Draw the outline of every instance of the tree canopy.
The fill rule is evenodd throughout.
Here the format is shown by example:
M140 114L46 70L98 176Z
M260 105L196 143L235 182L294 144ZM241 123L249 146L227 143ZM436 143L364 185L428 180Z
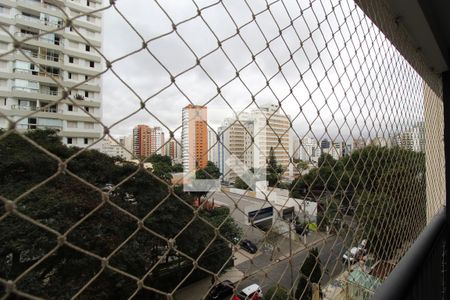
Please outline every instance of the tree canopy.
M187 277L185 284L210 274L195 267L187 256L198 260L198 266L215 273L232 264L230 242L235 237L240 237L241 232L232 219L227 208L208 210L201 209L195 214L191 196L172 186L153 171L139 170L138 166L103 154L96 151L64 146L54 131L29 131L25 135L67 164L66 171L61 172L61 164L54 158L32 145L19 135L12 133L0 140L0 195L5 199L13 200L20 196L15 209L0 221L0 277L9 280L14 280L28 268L50 253L47 257L17 283L17 289L43 298L56 299L70 298L98 273L97 278L83 291L80 297L91 299L128 298L137 288L137 281L103 266L99 259L79 251L80 248L100 257L109 257L108 265L140 278L145 275L144 285L169 293ZM140 299L160 299L158 295L148 290L141 290L135 298ZM56 233L66 236L67 243L59 243ZM21 215L27 216L42 226L24 219ZM155 163L167 163L167 158L162 158ZM211 225L221 227L217 233ZM161 176L169 170L161 169ZM168 243L176 236L174 244ZM0 295L5 287L0 286Z
M332 220L342 219L341 210L349 206L356 208L355 223L359 224L357 233L359 239L367 239L371 251L380 258L389 258L395 255L396 250L416 236L424 225L426 218L425 154L397 147L392 148L375 146L368 146L340 159L336 160L328 154L324 154L320 157L317 168L313 168L306 174L293 181L290 188L291 194L294 198L301 198L307 195L319 202L318 209L319 226L329 225ZM396 247L386 247L386 241L396 241Z

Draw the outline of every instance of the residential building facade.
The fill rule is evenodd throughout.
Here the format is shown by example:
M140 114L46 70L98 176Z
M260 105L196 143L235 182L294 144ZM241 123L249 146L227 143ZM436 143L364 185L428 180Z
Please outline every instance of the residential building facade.
M43 0L1 1L0 6L0 22L3 28L20 41L18 46L14 47L13 40L4 30L0 30L0 52L9 54L0 57L0 113L16 123L16 128L20 130L51 128L57 130L65 144L81 147L88 146L101 137L103 129L98 122L102 116L102 101L101 80L97 75L104 69L102 59L99 54L102 50L102 12L92 12L101 7L101 0L82 1L60 1L51 3ZM72 18L79 15L84 15L73 20L70 26L65 27L65 13ZM8 127L8 120L0 115L0 128ZM68 90L68 94L62 92L64 88ZM100 147L98 143L92 147ZM76 31L83 35L83 39Z
M152 127L150 131L151 138L150 142L151 154L156 153L162 155L164 154L164 149L163 149L165 141L164 137L164 133L161 128L162 127Z
M192 173L199 169L206 167L208 158L208 147L207 124L207 107L203 106L190 105L183 108L182 113L182 157L184 172L187 173Z
M145 125L137 125L133 130L133 153L136 157L143 158L150 156L152 154L151 149L151 129L149 126Z
M132 158L132 154L126 147L126 141L123 137L118 139L118 143L112 139L107 137L101 141L101 145L100 152L112 157L120 157L125 160L131 160Z

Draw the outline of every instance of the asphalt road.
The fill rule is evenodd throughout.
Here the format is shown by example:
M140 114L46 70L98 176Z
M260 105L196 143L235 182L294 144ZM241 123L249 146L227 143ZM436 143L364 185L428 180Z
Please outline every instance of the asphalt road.
M294 251L291 259L287 258L279 261L271 261L271 252L263 252L252 259L235 266L246 275L244 278L237 286L238 291L254 283L256 283L261 286L264 292L274 285L279 284L289 290L296 282L298 278L300 268L308 254L308 249L303 249L297 252ZM323 286L343 272L345 267L342 261L342 256L345 251L350 248L353 236L351 232L347 232L347 236L331 236L314 244L318 249L322 268L322 276L321 285ZM245 216L243 212L247 206L262 205L265 201L263 200L231 193L217 192L208 196L209 198L226 205L230 208L233 217L244 230L244 236L256 242L261 235L257 233L260 230L244 224ZM238 209L234 209L236 202ZM291 273L291 264L292 266L292 276Z
M290 289L298 276L300 268L308 254L308 249L304 249L298 253L294 253L291 260L287 259L276 262L270 261L270 254L262 254L254 258L253 261L247 261L236 266L241 271L246 275L246 278L239 283L238 290L239 290L251 284L256 283L262 287L264 292L274 285L279 284L285 288ZM332 236L326 240L322 241L315 245L318 249L321 262L323 276L321 282L322 285L327 284L330 280L343 272L345 267L341 259L342 255L345 251L346 247L343 243L343 238ZM290 261L292 264L292 279L291 276Z

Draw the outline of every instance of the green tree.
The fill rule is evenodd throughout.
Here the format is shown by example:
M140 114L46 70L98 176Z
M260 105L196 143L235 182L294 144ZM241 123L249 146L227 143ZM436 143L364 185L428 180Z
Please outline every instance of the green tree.
M311 283L319 283L322 276L322 271L321 262L319 257L318 248L314 248L310 250L308 255L302 265L300 269L299 279L295 293L295 299L308 300L312 299L312 290Z
M234 186L235 188L240 189L247 190L249 187L238 175L235 179Z
M196 178L199 179L217 179L219 178L221 174L219 169L213 162L209 161L208 160L206 167L202 169L196 171Z
M192 206L192 198L177 188L172 189L146 171L136 172L137 166L102 154L94 150L82 150L64 146L54 131L31 131L25 135L64 161L73 156L68 162L66 172L56 173L62 168L57 160L35 147L16 134L12 133L0 140L0 194L3 198L13 200L27 191L16 204L17 211L61 234L67 233L66 238L68 242L101 257L110 257L108 264L139 278L153 270L145 280L146 285L170 292L182 282L186 284L209 274L197 268L193 271L193 262L184 255L197 259L201 267L212 272L219 272L223 267L232 265L230 241L234 236L240 236L241 232L229 215L229 210L221 209L208 211L202 210L196 215ZM0 277L9 280L14 280L25 270L37 262L53 249L50 255L29 273L17 282L17 289L43 298L56 299L70 298L101 270L101 261L65 245L58 248L55 234L20 217L15 213L8 213L0 222ZM107 268L82 293L81 298L98 299L127 298L138 288L135 281ZM138 293L138 299L160 299L157 294L143 290ZM107 202L100 190L107 182L116 186L109 193ZM131 215L140 218L146 217L143 224L148 230L140 229ZM122 246L120 245L135 232L133 237ZM87 218L72 228L83 216ZM219 227L219 235L211 225ZM4 287L0 285L0 294L4 293ZM81 182L75 175L90 183ZM169 239L173 239L173 246L168 243Z
M172 168L172 172L176 173L183 172L183 165L180 163L177 163L173 164Z
M273 147L271 147L269 153L267 160L266 176L268 183L268 185L272 187L276 185L280 180L283 172L283 166L279 165L276 159L275 154Z

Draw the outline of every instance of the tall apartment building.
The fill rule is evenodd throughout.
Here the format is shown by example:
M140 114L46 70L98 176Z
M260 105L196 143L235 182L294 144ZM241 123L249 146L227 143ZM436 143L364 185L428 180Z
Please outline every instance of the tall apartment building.
M161 127L154 127L150 129L151 139L150 143L151 153L157 153L163 155L164 151L163 147L165 142L164 136L164 132L162 131Z
M320 147L317 139L309 137L304 137L304 138L300 140L299 149L299 157L302 161L309 162L315 164L317 163L319 158L321 154L321 149Z
M182 157L184 172L187 173L191 173L203 168L207 166L208 153L207 155L208 147L207 124L207 107L203 106L190 105L183 108L182 113Z
M181 163L181 147L179 143L176 140L172 139L165 144L164 151L165 151L164 154L170 157L174 163Z
M253 166L256 169L266 166L266 162L272 148L273 149L276 160L284 169L289 168L285 174L286 176L293 177L293 166L290 162L293 151L293 143L291 135L291 131L292 131L290 118L281 111L278 105L265 105L251 111L251 117L253 120L254 142L259 146L254 148L253 157L254 155Z
M293 177L293 165L289 163L293 152L293 142L291 136L291 130L289 117L280 112L278 105L266 105L247 113L241 113L239 121L233 118L225 119L222 125L219 129L220 133L221 145L219 149L219 168L223 175L223 179L227 181L233 181L236 175L225 163L232 153L238 158L249 168L259 169L266 168L266 164L269 154L272 148L277 162L287 169L286 176Z
M150 156L152 154L151 149L151 129L149 126L145 125L137 125L133 130L133 154L138 157L143 158Z
M210 161L217 165L218 165L218 155L219 147L218 138L218 133L210 128L207 129L208 135L208 161Z
M84 111L99 119L102 115L102 102L101 79L96 77L103 69L102 59L98 52L102 52L102 12L89 13L101 6L101 0L75 1L59 1L31 0L21 0L17 1L0 1L0 23L21 45L15 49L12 38L0 28L0 53L10 52L0 57L0 113L16 122L16 128L20 130L50 128L58 130L63 142L69 145L84 147L101 137L102 127ZM90 14L72 20L72 26L65 28L65 16L59 7L72 19L81 14ZM6 118L0 116L0 128L8 127ZM67 88L73 102L63 96L63 87ZM88 42L81 38L75 30L81 33Z
M234 155L248 168L253 168L253 146L252 142L253 130L253 121L249 114L241 114L239 121L233 118L226 118L218 130L220 141L218 148L218 166L222 175L222 179L226 181L234 181L236 174L226 163L230 156Z
M394 138L394 142L399 146L404 149L411 150L417 152L424 152L425 146L425 142L424 125L423 123L412 127L412 128L404 131L398 134Z

